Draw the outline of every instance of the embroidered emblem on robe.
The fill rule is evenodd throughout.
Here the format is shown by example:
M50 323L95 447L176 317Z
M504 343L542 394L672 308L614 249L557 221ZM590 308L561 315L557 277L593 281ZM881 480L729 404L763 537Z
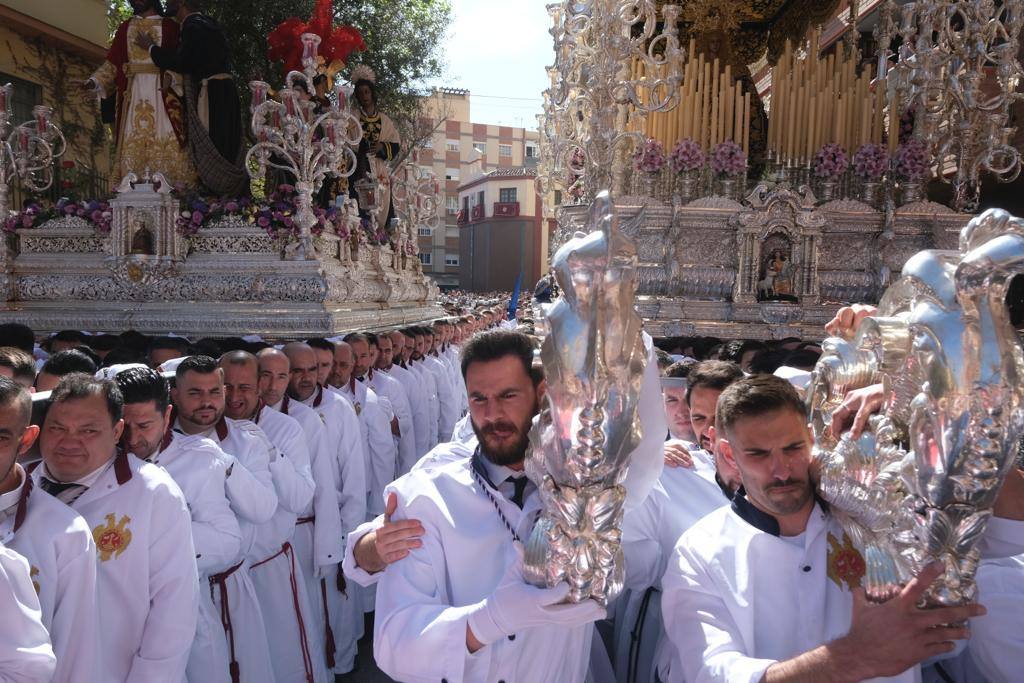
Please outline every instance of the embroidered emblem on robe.
M828 553L827 575L835 584L841 587L845 583L847 589L852 590L861 587L861 582L866 570L865 562L861 554L853 545L847 534L843 534L843 544L830 532L827 537L829 546Z
M93 529L93 534L100 560L104 562L119 557L131 542L132 534L126 525L131 521L129 516L123 515L120 520L115 523L116 515L112 513L105 515L107 525L99 525Z

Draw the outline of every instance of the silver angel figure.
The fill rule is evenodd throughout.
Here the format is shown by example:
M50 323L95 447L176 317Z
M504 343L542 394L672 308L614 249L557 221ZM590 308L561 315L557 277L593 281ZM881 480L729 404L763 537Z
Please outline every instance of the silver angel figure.
M563 296L549 308L546 316L547 334L540 349L548 383L545 405L530 434L531 447L527 459L527 472L539 485L543 512L528 541L524 566L526 578L537 585L552 585L565 580L571 587L570 599L574 603L591 597L604 605L622 589L623 569L620 530L626 495L623 483L631 454L642 439L638 411L641 382L648 358L642 336L642 322L633 308L637 257L634 244L619 230L614 206L607 191L595 199L589 215L590 234L578 232L556 252L551 266Z
M906 263L901 278L886 291L875 317L864 319L853 340L829 339L814 374L809 400L821 473L820 490L863 555L866 565L865 586L872 600L885 600L928 562L940 560L946 572L930 588L924 601L932 605L958 605L976 598L974 577L979 557L978 543L986 526L998 491L1016 456L1024 422L1021 379L1024 374L1024 348L1010 319L1005 299L1011 278L1024 274L1024 222L1001 210L990 210L972 220L961 232L959 251L921 251ZM882 412L870 419L870 429L856 441L848 433L835 440L830 433L831 415L848 390L882 383L886 396Z

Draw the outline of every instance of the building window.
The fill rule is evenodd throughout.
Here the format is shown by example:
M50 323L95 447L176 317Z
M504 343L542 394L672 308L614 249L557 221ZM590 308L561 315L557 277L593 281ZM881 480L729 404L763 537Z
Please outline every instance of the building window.
M486 143L482 142L473 142L473 149L482 155L486 155Z
M554 204L559 207L562 203L562 194L561 190L554 190Z
M32 111L35 106L42 103L42 87L38 84L0 72L0 84L11 83L13 87L12 108L12 125L18 125L32 119L33 115Z
M481 190L477 192L477 196L476 205L480 206L484 205L485 199L485 191Z
M459 142L456 140L452 140L448 139L446 143L446 151L453 152L459 152Z
M458 198L455 196L448 196L446 199L447 214L458 214Z
M512 157L512 144L499 144L499 156L504 157Z
M459 180L459 169L450 167L446 169L446 180Z
M421 144L422 148L427 149L433 149L433 139L429 137L423 140Z
M499 191L499 203L513 203L517 202L517 188L501 188Z
M525 148L525 158L536 158L539 156L539 152L538 147L534 144L528 143Z
M418 227L418 235L421 237L432 237L432 228L428 227Z
M445 266L459 266L459 255L446 254L445 259Z
M432 254L429 252L421 252L418 254L422 265L432 265Z

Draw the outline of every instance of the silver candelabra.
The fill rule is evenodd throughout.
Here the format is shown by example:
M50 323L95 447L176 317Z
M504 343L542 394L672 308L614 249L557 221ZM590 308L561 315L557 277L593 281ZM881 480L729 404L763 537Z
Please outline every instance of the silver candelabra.
M312 204L313 198L327 176L348 177L356 170L356 157L353 149L363 137L359 119L348 110L352 87L339 83L334 86L334 98L326 112L316 113L316 103L302 96L315 94L314 79L316 75L317 51L321 38L314 34L306 33L301 36L303 44L303 72L291 71L286 78L286 86L279 93L280 100L268 99L269 85L262 81L252 81L251 128L257 141L247 153L246 166L264 176L269 167L286 171L294 176L298 200L297 222L299 229L298 243L289 248L289 256L299 260L315 258L311 229L316 222Z
M660 9L653 0L566 0L549 6L556 61L548 70L551 86L544 92L544 107L540 122L541 154L537 184L541 194L559 187L566 189L581 178L586 198L590 199L605 188L621 192L623 159L643 138L641 133L625 129L627 108L637 115L671 110L677 105L682 77L682 59L678 37L679 5L665 3Z
M39 193L49 188L53 181L53 162L66 152L66 142L61 130L52 120L53 109L44 105L34 106L32 119L17 125L12 122L13 86L9 83L0 87L0 222L8 217L10 185L17 179L28 189Z
M977 208L981 173L990 172L1003 182L1012 182L1021 172L1021 157L1010 138L1016 129L1010 122L1011 105L1023 97L1017 90L1022 70L1018 60L1020 31L1024 23L1024 2L1020 0L922 0L903 4L888 0L881 5L875 35L879 45L879 74L885 75L890 57L898 58L887 74L889 90L894 92L901 111L914 114L914 136L923 141L935 159L940 180L950 176L954 189L954 208L971 211ZM901 41L895 54L891 47L897 36Z

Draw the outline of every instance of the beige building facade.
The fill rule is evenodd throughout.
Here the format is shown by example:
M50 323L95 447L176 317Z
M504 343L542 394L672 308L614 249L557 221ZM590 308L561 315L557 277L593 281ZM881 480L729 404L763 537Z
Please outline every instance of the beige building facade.
M421 129L433 131L419 150L419 163L432 169L444 189L444 197L439 206L439 222L436 230L421 228L419 236L420 258L424 269L444 290L469 286L460 280L464 271L460 235L459 213L460 209L459 188L469 180L472 173L481 174L501 168L533 167L539 154L539 136L536 130L473 123L470 105L470 91L461 89L442 88L434 90L428 97L425 104L426 119ZM520 203L528 201L532 207L535 196L530 180L528 193L525 189L518 193Z

